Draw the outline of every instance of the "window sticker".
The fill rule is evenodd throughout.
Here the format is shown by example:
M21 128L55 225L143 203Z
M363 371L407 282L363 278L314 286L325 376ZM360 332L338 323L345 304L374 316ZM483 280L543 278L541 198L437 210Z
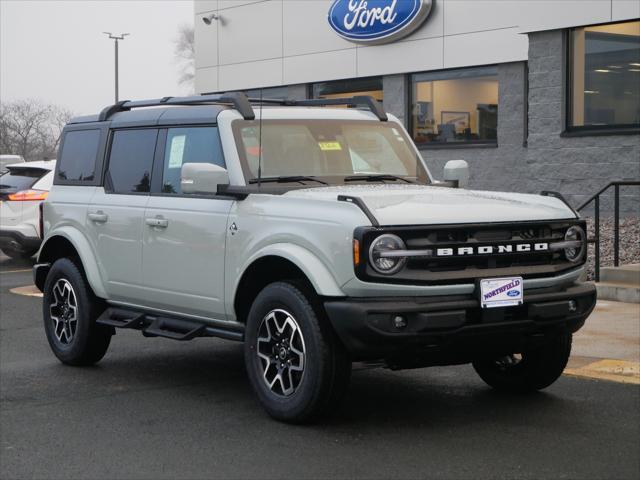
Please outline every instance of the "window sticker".
M342 148L339 142L318 142L319 148L323 151L340 151L343 149Z
M170 154L168 165L168 168L180 168L182 167L184 151L185 145L186 135L179 135L173 137L171 141Z

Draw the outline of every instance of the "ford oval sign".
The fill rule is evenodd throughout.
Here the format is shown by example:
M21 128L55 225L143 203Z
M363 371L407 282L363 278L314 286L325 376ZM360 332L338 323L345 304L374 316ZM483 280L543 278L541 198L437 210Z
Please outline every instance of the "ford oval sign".
M365 44L378 44L391 42L410 34L424 22L430 13L434 0L334 0L328 15L328 20L332 28L342 37L353 42Z

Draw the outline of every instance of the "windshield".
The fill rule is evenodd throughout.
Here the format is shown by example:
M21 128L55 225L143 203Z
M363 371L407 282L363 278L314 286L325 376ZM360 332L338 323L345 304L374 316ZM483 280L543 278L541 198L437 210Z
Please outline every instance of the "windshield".
M346 176L348 181L405 181L428 184L428 177L420 159L403 131L392 123L367 121L317 120L263 120L261 133L258 121L235 121L233 126L235 138L246 179L250 182L258 177L258 165L261 161L261 178L278 178L286 182L288 177L293 177L292 182L306 181L302 177L314 177L330 184L343 184Z

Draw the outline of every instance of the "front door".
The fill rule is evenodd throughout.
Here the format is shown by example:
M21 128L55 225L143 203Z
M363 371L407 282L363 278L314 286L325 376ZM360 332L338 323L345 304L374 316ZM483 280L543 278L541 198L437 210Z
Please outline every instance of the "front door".
M180 187L180 171L183 163L209 162L225 167L217 129L213 126L170 128L163 132L160 143L165 136L162 158L156 157L162 168L156 168L154 172L153 193L145 209L143 231L143 277L145 304L150 307L185 315L192 315L217 320L225 320L224 289L225 246L228 215L234 201L213 196L206 198L182 194Z

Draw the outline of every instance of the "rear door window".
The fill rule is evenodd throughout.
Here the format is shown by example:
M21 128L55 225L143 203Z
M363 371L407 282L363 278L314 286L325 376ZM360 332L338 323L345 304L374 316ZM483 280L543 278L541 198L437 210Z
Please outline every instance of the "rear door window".
M226 168L220 143L217 127L189 127L185 128L172 128L168 129L164 155L162 185L161 189L162 193L181 194L180 181L182 164L187 163L211 163Z
M75 130L67 132L65 135L60 156L56 178L66 183L71 182L90 183L94 181L96 177L96 162L100 141L101 131L98 129L90 129L88 130Z
M128 129L126 130L118 130L113 133L107 173L108 189L115 193L129 194L134 193L149 193L151 184L151 176L158 131L157 129Z

